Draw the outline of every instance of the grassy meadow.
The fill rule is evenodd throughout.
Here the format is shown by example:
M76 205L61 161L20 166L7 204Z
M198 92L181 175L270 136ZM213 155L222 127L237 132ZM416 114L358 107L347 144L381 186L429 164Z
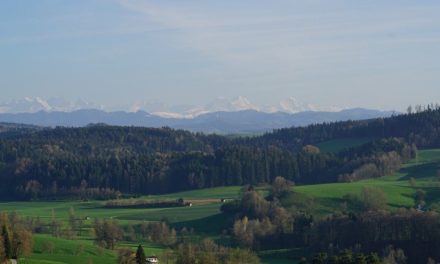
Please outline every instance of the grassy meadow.
M388 204L391 210L402 207L410 208L414 206L414 196L417 189L423 189L426 193L426 206L429 208L440 208L440 182L436 173L440 168L440 149L434 149L432 150L423 150L418 152L418 157L409 163L404 165L402 169L393 175L372 179L349 183L337 183L300 186L294 187L295 192L283 202L287 207L294 206L300 209L304 209L311 210L311 213L319 215L325 215L340 209L343 202L343 196L349 193L359 193L363 187L368 186L382 189L386 194ZM415 179L415 186L411 186L409 182L410 177Z
M23 216L39 217L44 221L50 221L53 212L55 217L67 224L69 208L73 208L77 216L85 219L85 232L75 240L57 238L44 234L34 234L34 252L32 256L22 260L20 263L43 263L47 264L64 263L116 263L116 252L99 248L93 244L93 235L90 228L95 218L110 218L115 219L123 225L139 223L145 221L155 221L166 220L175 228L187 227L195 229L195 234L215 238L221 236L222 232L232 221L220 213L221 198L235 199L239 197L241 187L235 186L189 191L165 195L147 196L139 198L155 200L182 198L193 203L192 207L159 208L141 209L112 209L102 208L105 202L99 201L89 201L85 202L73 201L0 202L0 211L15 212ZM365 186L373 186L381 189L386 193L388 204L391 210L401 207L413 207L416 189L423 189L426 193L426 206L435 210L440 209L440 182L436 173L440 168L440 149L420 150L417 158L404 166L398 173L375 179L371 179L350 183L340 183L299 186L293 187L294 191L291 195L282 201L286 207L301 210L307 210L311 213L321 216L340 210L343 203L342 197L348 193L357 193ZM292 262L276 252L262 252L262 259L263 263L283 264ZM324 144L326 151L330 151L357 144L361 144L369 139L360 139L353 141L335 141ZM163 249L154 244L143 243L147 255L160 254ZM51 241L55 246L51 253L43 249L46 242ZM119 246L136 248L137 243L122 242ZM410 178L415 178L415 186L409 183ZM262 187L258 189L266 192L266 187Z

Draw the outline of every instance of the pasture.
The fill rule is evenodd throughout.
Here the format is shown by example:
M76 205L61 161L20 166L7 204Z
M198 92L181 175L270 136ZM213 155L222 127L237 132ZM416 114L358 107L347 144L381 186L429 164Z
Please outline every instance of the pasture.
M368 186L382 189L386 194L389 207L391 210L402 207L409 208L415 206L414 198L416 190L419 189L426 191L426 207L435 209L440 208L440 182L437 174L440 169L440 149L434 149L430 150L422 150L418 152L417 158L404 165L402 169L393 175L373 179L369 179L356 182L344 183L319 184L315 185L299 186L294 187L294 193L284 200L285 207L294 206L300 209L310 209L312 214L325 215L341 209L343 201L343 196L349 193L359 193L363 187ZM409 182L410 177L415 179L415 186L411 186Z

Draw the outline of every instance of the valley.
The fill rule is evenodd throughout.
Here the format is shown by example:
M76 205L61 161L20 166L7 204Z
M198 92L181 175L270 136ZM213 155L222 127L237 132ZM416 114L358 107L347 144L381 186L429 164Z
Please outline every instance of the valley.
M107 218L117 220L120 225L124 226L141 223L145 221L166 221L173 227L177 229L185 228L194 230L193 239L197 240L203 237L209 237L218 241L227 241L229 237L223 237L224 230L228 228L231 219L221 213L220 208L222 204L221 199L239 199L241 186L231 186L181 192L171 194L143 196L138 199L150 200L177 199L182 198L193 203L193 207L145 209L105 209L102 201L89 201L85 202L65 201L0 202L0 211L7 212L14 212L23 216L37 218L44 222L49 223L54 211L56 219L68 226L69 209L73 208L78 217L85 219L82 235L73 239L55 238L49 234L34 234L35 247L31 257L27 257L20 263L39 263L43 264L68 263L105 263L117 261L115 251L101 249L94 244L91 227L94 219L99 218ZM292 193L281 201L284 207L290 210L301 211L307 211L319 219L342 210L344 195L351 193L358 193L365 185L379 188L386 193L387 201L387 210L396 210L400 208L411 208L415 206L414 198L416 189L423 189L427 192L425 210L440 210L440 182L436 174L440 167L440 149L419 150L417 159L412 160L397 173L374 179L364 180L352 183L338 183L294 186ZM258 254L262 257L262 263L293 263L296 252L291 250L263 251ZM143 244L146 254L159 255L167 248L144 240L121 241L119 246L136 248L138 244ZM54 248L49 254L44 247L48 241L52 241ZM267 196L269 187L261 186L256 189ZM416 180L416 186L410 186L409 180L412 176Z

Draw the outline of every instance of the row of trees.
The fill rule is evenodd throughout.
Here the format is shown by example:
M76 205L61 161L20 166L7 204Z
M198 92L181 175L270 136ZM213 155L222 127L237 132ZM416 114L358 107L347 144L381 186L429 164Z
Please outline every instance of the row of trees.
M113 209L118 208L134 209L147 208L159 208L180 207L189 206L190 203L186 202L181 198L180 199L172 200L142 200L138 199L122 200L115 200L107 201L103 207Z
M119 225L117 221L110 219L95 219L92 227L95 235L95 241L98 246L109 249L114 249L118 243L122 240L134 242L139 241L149 241L162 246L174 246L179 242L185 242L184 239L186 235L186 229L184 229L178 233L175 229L170 227L166 222L151 222L134 225L128 225L123 228Z
M256 254L250 251L237 248L230 248L218 245L213 241L209 239L205 239L197 243L182 243L177 246L175 252L164 251L164 253L160 256L161 262L165 263L186 264L238 264L236 263L245 264L259 264L260 260ZM140 244L135 253L128 249L120 249L118 253L118 263L123 264L146 264L145 252Z
M308 260L305 258L301 259L300 264L407 264L407 259L402 249L396 249L392 246L387 246L384 250L381 258L378 253L373 253L365 254L361 252L356 252L356 250L346 249L338 253L333 253L329 254L325 252L319 253L312 257ZM431 262L428 260L427 264L433 264L436 262Z

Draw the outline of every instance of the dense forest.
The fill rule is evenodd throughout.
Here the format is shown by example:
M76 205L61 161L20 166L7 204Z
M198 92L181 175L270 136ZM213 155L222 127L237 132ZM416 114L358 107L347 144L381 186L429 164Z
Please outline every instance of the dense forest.
M429 105L425 110L418 109L414 112L382 119L340 122L277 130L258 137L234 138L215 135L194 134L186 131L164 128L160 129L95 125L82 128L29 129L26 133L10 133L0 138L0 172L2 183L0 192L3 199L29 199L70 197L85 199L94 198L103 199L114 198L122 194L143 194L160 193L217 186L270 183L279 175L298 184L307 184L342 181L353 181L365 178L378 177L397 170L402 163L414 157L416 148L440 147L440 109ZM361 146L343 150L337 153L323 153L314 144L332 139L368 137L373 141Z
M410 144L415 143L419 148L436 147L440 147L440 111L439 105L429 105L424 107L420 106L412 107L408 107L408 113L394 116L389 118L381 118L368 120L336 122L332 123L311 125L306 127L285 128L276 130L272 133L268 133L260 137L245 139L242 142L247 142L252 145L266 146L267 145L274 145L283 148L299 150L302 146L309 144L313 144L337 138L363 137L374 138L385 138L394 137L403 138Z

